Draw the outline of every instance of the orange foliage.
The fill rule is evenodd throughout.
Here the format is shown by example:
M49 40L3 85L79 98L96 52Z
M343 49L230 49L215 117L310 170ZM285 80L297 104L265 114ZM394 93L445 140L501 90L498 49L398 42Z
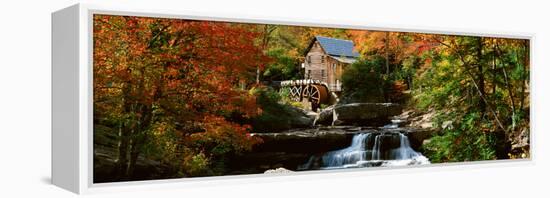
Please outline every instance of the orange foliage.
M168 116L173 122L201 126L204 132L188 131L188 127L175 127L181 136L193 139L212 140L218 144L228 140L235 150L246 150L259 141L247 135L248 127L226 121L223 116L236 111L247 117L255 116L258 112L254 96L238 88L242 83L251 84L257 64L262 65L270 61L254 43L259 34L245 25L236 25L227 23L123 16L94 15L94 62L93 66L94 82L94 115L98 120L109 116L123 119L121 127L140 134L152 126L157 116ZM155 110L161 110L162 115L155 115Z

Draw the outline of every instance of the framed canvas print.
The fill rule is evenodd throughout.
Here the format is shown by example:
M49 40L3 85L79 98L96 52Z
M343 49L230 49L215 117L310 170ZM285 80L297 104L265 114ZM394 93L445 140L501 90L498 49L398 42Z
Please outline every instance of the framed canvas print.
M219 15L202 15L168 12L142 12L76 5L52 14L53 103L52 178L54 184L78 193L100 190L104 187L116 185L160 181L174 183L201 182L207 179L240 178L253 179L283 175L305 175L352 171L374 171L399 168L433 167L437 165L496 162L531 161L530 106L530 72L532 35L399 29L395 27L375 27L300 21L280 21L258 18L236 18Z

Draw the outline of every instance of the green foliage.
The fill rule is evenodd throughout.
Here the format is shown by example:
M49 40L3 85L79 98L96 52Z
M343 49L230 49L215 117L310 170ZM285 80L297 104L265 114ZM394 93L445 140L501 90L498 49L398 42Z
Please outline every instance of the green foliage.
M436 117L439 127L444 122L453 122L453 127L444 129L423 146L426 156L434 162L486 160L506 157L502 152L509 152L504 148L516 139L514 139L529 122L528 114L528 94L525 90L529 81L528 74L528 49L525 41L474 37L463 37L445 36L437 38L439 46L427 52L422 58L427 61L416 70L413 93L416 106L424 110L432 110L438 113Z
M257 99L257 103L262 110L261 114L251 119L251 123L253 132L275 132L289 129L298 126L302 124L295 119L305 116L303 112L295 107L293 106L298 106L301 104L294 102L286 103L280 102L282 99L281 94L269 87L264 87L252 90L252 92L256 95ZM282 94L285 95L284 91Z
M290 97L290 90L288 89L280 89L278 93L279 97L279 103L302 109L305 109L304 103L297 101L292 100Z
M169 164L178 165L173 163L179 161L177 160L178 156L176 155L177 149L177 133L175 129L175 125L170 121L166 120L164 121L159 121L153 124L153 125L147 132L149 141L144 142L143 154L153 159Z
M461 71L462 70L454 58L450 57L442 58L438 55L434 55L435 61L432 62L432 66L421 76L416 79L419 88L414 90L418 106L422 109L426 109L430 107L434 108L443 109L448 106L452 107L453 105L460 101L460 97L464 92L465 90L470 91L474 88L472 84L466 82L467 76L457 71ZM472 94L469 91L468 94Z
M390 84L388 80L383 78L382 71L383 59L379 58L371 60L360 60L354 63L347 68L342 75L342 86L344 98L347 98L348 102L385 102L385 96Z
M186 159L184 159L182 165L182 169L179 174L190 176L198 176L211 175L213 174L209 167L209 161L205 154L203 153L198 153L196 154L188 151L185 154Z
M494 135L483 130L478 126L483 125L480 113L475 112L467 114L461 118L457 118L451 122L455 123L459 126L455 126L443 130L442 135L431 138L428 143L423 146L424 152L425 155L429 156L430 160L435 163L446 162L476 161L483 160L489 160L496 159L496 139Z
M297 66L299 64L298 60L288 54L287 49L283 48L275 48L268 50L267 55L275 60L273 63L268 65L265 70L263 74L265 79L274 80L287 80L296 79L300 78L300 73Z

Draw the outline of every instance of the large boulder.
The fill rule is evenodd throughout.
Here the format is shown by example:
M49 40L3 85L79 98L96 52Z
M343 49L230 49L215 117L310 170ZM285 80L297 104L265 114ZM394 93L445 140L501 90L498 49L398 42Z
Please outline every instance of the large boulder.
M390 117L401 114L402 109L399 104L391 103L352 103L350 104L344 104L332 106L327 108L320 112L316 119L314 123L316 124L329 125L347 125L370 126L382 126L390 122Z
M308 112L298 108L288 105L278 105L278 108L273 107L265 108L261 115L253 118L251 123L253 127L254 132L258 133L271 132L276 132L300 128L309 128L312 126L314 118Z
M415 150L419 150L425 142L425 141L429 140L434 134L436 132L432 129L412 128L408 128L413 130L408 131L410 132L404 133L408 136L410 143L411 147L415 149Z

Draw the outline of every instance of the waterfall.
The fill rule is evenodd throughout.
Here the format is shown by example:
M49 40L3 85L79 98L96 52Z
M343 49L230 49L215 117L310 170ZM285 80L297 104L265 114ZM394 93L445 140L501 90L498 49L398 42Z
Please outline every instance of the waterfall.
M331 122L331 126L335 126L335 122L339 121L338 120L338 115L336 111L334 110L332 110L333 117L333 121Z
M390 166L400 166L409 165L430 164L429 160L421 154L415 151L410 147L410 143L407 136L398 132L386 132L384 133L361 133L354 135L350 146L341 150L331 151L324 154L321 157L317 156L312 156L307 163L299 167L300 170L315 169L333 169L359 167Z
M358 161L362 161L366 160L368 151L365 150L365 140L369 138L371 134L358 134L353 137L351 146L347 148L341 150L329 152L322 157L323 162L324 166L332 167L335 166L341 166L345 164L349 164L354 163Z

